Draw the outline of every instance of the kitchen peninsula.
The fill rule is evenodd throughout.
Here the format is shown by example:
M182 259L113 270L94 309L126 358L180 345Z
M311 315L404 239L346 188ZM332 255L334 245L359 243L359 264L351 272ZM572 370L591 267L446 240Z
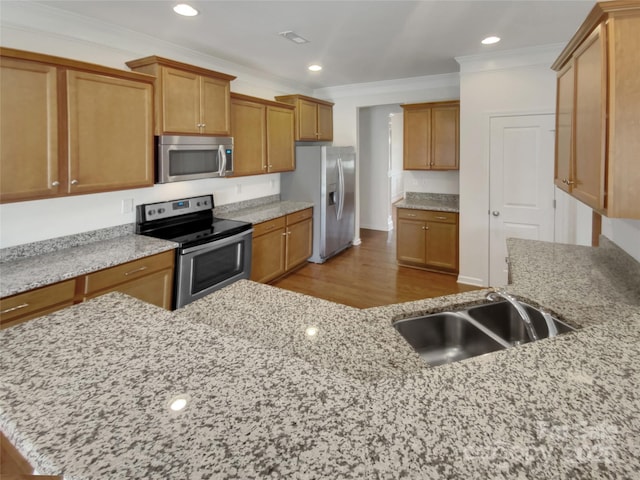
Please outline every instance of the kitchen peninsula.
M520 240L509 240L512 280L509 291L530 303L541 304L571 324L584 327L577 332L435 368L428 368L390 325L394 319L481 302L486 290L365 310L361 310L243 280L172 313L115 292L0 332L2 380L1 429L40 473L65 475L65 479L268 478L306 479L335 478L370 479L393 478L632 478L640 469L640 399L637 394L640 372L640 266L604 237L599 249ZM177 397L188 402L182 411L169 408Z

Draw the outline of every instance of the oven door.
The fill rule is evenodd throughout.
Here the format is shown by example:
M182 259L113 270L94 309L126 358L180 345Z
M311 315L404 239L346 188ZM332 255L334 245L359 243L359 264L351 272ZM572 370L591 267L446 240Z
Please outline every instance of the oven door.
M246 279L250 278L252 246L252 229L239 234L209 243L181 250L177 258L175 296L175 308L179 308L240 279Z

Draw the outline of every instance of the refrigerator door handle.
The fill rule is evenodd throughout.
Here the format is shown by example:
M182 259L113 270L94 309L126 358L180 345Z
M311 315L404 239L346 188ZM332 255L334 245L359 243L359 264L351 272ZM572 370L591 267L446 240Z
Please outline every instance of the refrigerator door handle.
M344 204L344 173L341 156L337 160L338 171L339 195L339 202L337 212L337 219L341 221L342 217Z

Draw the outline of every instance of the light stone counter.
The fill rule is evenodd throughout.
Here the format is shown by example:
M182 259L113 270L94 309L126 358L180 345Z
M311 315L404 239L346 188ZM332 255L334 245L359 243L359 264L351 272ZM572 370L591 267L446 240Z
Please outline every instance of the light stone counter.
M305 209L313 207L315 204L308 202L286 201L274 201L274 202L233 210L225 210L217 207L213 210L216 217L248 222L255 224L263 222Z
M480 302L485 290L363 311L243 280L174 312L166 312L116 292L0 332L2 385L0 428L42 474L64 473L66 479L336 479L516 478L561 479L634 478L640 469L640 311L636 287L637 262L610 279L604 272L626 265L626 255L612 244L596 249L562 246L552 247L541 242L509 241L514 294L542 303L550 302L570 323L590 325L576 332L435 368L426 367L390 326L393 318ZM190 401L184 410L175 413L168 408L169 400L182 393ZM592 285L578 273L607 284ZM576 308L585 297L593 300L583 309ZM565 270L557 263L567 257ZM557 298L551 293L563 286Z
M400 208L453 212L455 213L459 212L459 195L453 194L443 194L412 192L406 192L405 198L394 204L395 207Z
M133 234L129 234L109 239L94 241L80 245L63 248L36 255L29 256L7 261L0 264L0 298L65 280L176 248L176 243Z

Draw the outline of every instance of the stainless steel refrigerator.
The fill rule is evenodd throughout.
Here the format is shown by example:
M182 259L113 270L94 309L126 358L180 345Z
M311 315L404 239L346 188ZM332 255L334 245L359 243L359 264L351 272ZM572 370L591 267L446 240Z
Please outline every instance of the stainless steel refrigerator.
M313 224L313 251L310 262L323 263L329 258L352 245L355 234L355 149L351 147L317 146L296 146L296 171L281 174L281 200L309 201L314 203Z

